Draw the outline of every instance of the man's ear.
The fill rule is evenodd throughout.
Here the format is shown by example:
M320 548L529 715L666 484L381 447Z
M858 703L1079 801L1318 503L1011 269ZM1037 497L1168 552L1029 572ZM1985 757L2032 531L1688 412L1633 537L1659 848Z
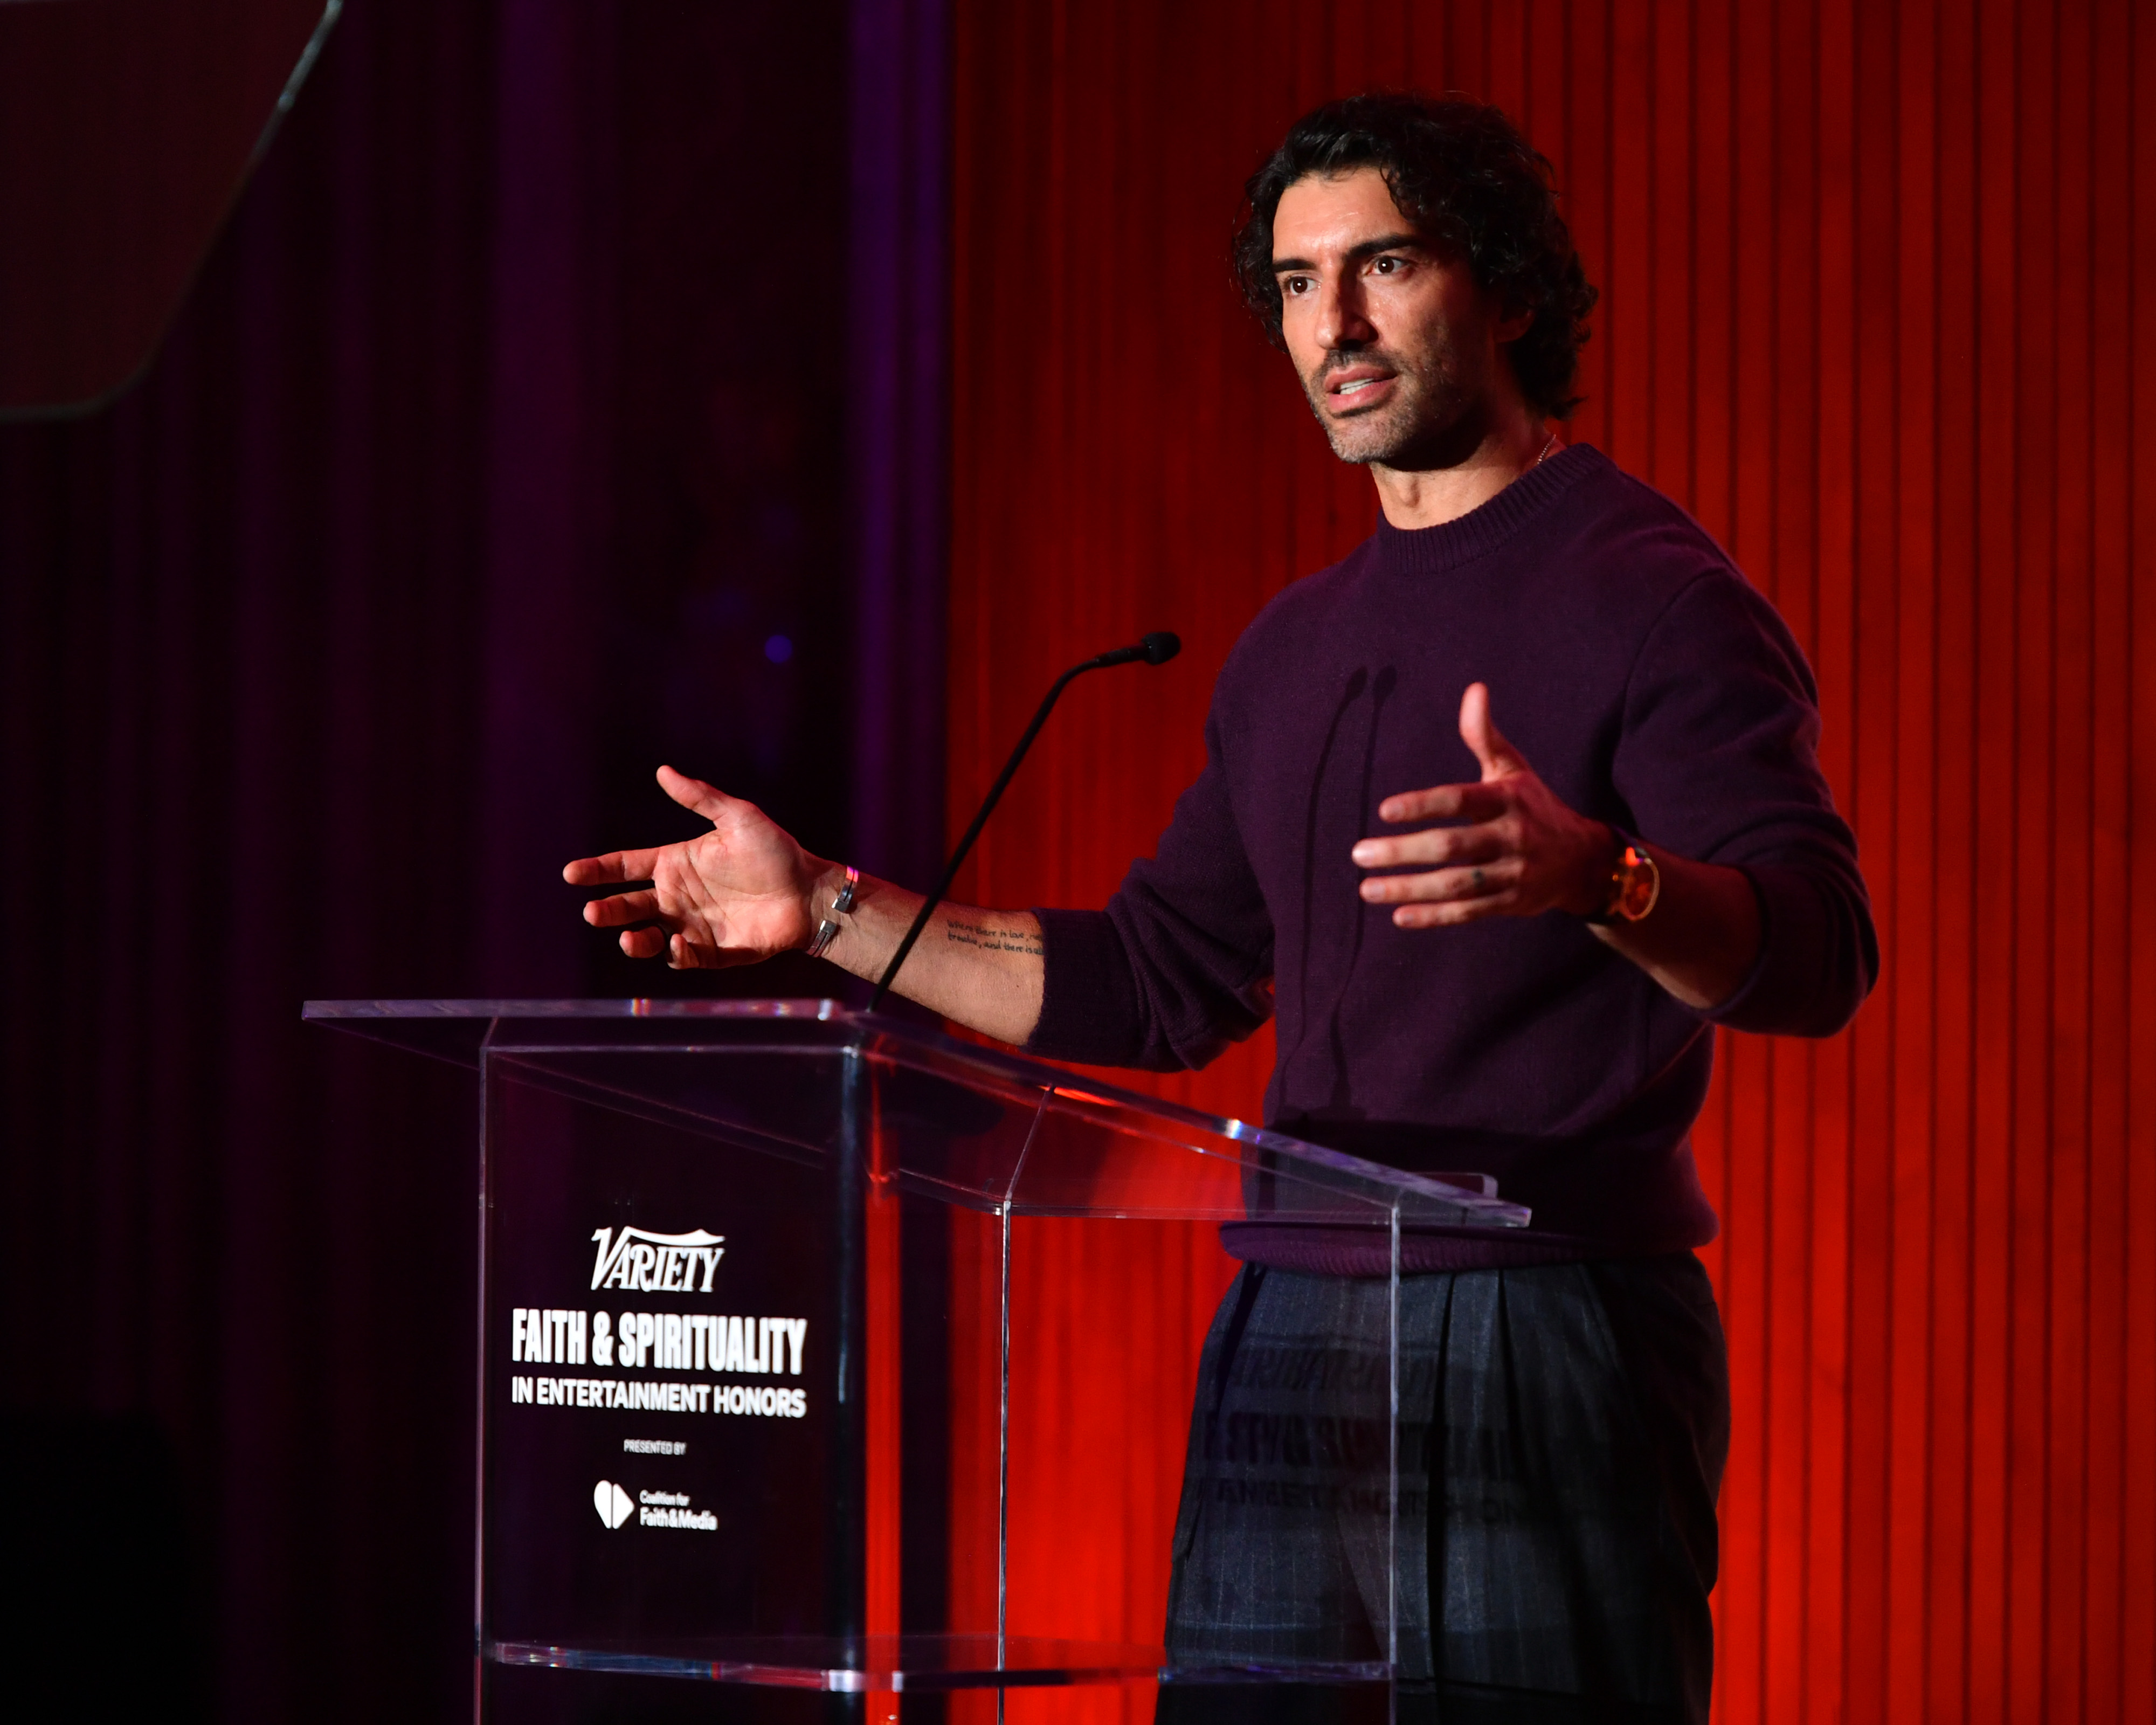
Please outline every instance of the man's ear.
M1516 341L1524 335L1533 323L1536 315L1532 308L1507 311L1496 325L1493 332L1496 341L1502 346Z

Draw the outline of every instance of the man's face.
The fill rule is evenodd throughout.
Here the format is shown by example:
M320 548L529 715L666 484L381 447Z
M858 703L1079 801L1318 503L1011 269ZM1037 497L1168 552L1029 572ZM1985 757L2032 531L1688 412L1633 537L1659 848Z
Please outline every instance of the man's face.
M1476 283L1466 264L1444 258L1414 233L1377 169L1367 167L1336 177L1307 177L1292 184L1281 198L1273 227L1274 270L1282 294L1282 334L1313 411L1341 459L1399 468L1445 467L1465 459L1485 435L1496 393L1513 385L1499 347L1525 330L1527 318L1503 319L1492 295Z

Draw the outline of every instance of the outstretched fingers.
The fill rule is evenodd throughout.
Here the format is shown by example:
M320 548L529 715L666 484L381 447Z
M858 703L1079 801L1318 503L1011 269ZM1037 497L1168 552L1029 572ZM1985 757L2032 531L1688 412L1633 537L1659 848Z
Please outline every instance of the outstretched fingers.
M666 961L670 968L678 969L721 969L756 963L762 955L750 949L714 943L711 930L696 926L674 932L665 946Z
M660 787L673 801L716 823L735 800L709 783L690 777L665 764L657 768L656 778Z
M1524 756L1499 732L1491 715L1488 685L1479 681L1470 685L1464 692L1460 716L1460 734L1480 763L1485 782L1532 770Z
M1378 804L1379 817L1390 824L1424 819L1466 819L1480 822L1495 819L1512 807L1512 793L1503 785L1485 783L1435 787L1389 796Z
M1486 862L1509 854L1516 846L1517 834L1513 824L1501 820L1461 827L1433 828L1399 836L1366 838L1357 842L1351 850L1351 860L1367 870L1419 865L1455 865Z
M600 856L574 860L563 868L563 879L572 886L592 886L649 880L653 877L660 850L654 848L610 853Z
M647 889L589 901L583 908L583 917L588 925L597 927L619 927L631 923L649 922L663 920L657 892Z
M563 870L564 880L573 886L593 886L653 879L664 846L618 851L571 861ZM657 768L657 780L669 798L716 823L735 801L713 786L681 773L667 765Z
M1509 912L1515 896L1508 891L1502 893L1436 902L1422 902L1400 906L1393 910L1392 922L1399 928L1414 930L1460 926Z
M1475 915L1485 915L1507 908L1515 900L1524 873L1517 857L1502 857L1467 865L1450 867L1419 874L1372 877L1361 883L1360 896L1366 903L1394 905L1401 908L1473 906ZM1399 927L1431 927L1435 922L1470 920L1450 916L1430 919L1405 918L1396 911L1394 921Z

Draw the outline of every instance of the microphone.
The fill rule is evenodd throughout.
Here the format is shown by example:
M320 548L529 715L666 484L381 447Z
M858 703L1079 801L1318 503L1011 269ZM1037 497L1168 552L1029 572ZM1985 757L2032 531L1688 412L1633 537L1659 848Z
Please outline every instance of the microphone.
M1181 651L1180 638L1170 631L1149 633L1140 643L1098 655L1065 670L1052 685L952 855L937 884L916 915L870 999L868 1011L876 1011L936 909L942 902L964 860L1065 687L1079 675L1095 670L1139 661L1152 665L1164 665Z
M1179 637L1169 631L1151 633L1138 644L1099 655L1067 674L1063 681L1084 670L1114 666L1142 660L1150 665L1160 665L1176 657L1182 647Z

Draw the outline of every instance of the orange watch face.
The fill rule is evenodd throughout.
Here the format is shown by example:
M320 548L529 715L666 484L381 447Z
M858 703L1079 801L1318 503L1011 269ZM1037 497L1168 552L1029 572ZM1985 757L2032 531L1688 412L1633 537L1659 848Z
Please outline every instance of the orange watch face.
M1626 845L1620 866L1620 882L1615 907L1616 913L1629 922L1639 922L1650 914L1659 897L1660 885L1659 870L1652 858L1638 847Z

